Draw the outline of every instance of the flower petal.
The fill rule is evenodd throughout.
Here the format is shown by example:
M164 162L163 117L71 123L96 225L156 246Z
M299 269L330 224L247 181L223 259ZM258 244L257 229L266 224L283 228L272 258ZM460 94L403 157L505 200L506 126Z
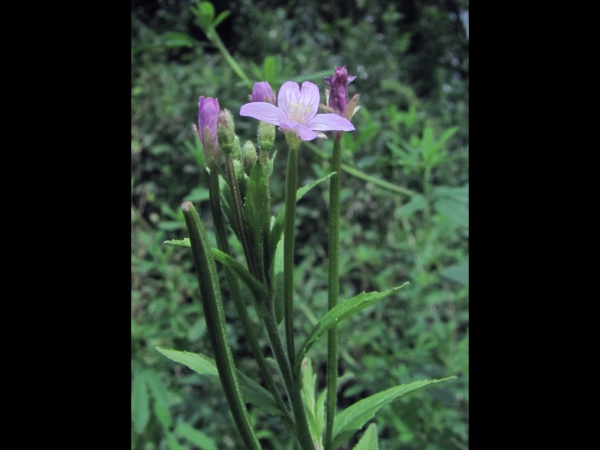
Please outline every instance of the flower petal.
M313 118L317 112L320 101L320 95L318 86L311 82L305 81L302 85L299 101L307 108L307 113L305 113L305 123L309 122Z
M318 135L307 127L303 125L296 122L289 120L285 119L280 121L280 129L295 132L301 139L305 141L309 141L315 139Z
M298 84L291 81L286 81L281 87L278 96L278 107L282 110L287 118L291 111L290 103L299 103L301 94L300 93L300 88Z
M317 114L305 125L312 130L319 131L328 131L332 130L337 131L351 131L355 129L351 122L347 120L347 119L336 114Z
M248 116L264 122L270 123L274 125L279 125L281 119L286 119L285 115L278 107L266 102L252 102L242 106L240 110L240 116Z

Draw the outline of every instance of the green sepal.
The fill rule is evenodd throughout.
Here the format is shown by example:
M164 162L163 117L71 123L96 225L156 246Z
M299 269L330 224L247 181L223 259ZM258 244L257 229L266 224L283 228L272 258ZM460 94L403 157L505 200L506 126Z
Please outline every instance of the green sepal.
M347 442L351 438L355 431L361 428L383 406L407 395L424 389L451 379L457 378L454 376L442 379L418 381L404 385L397 386L375 394L359 401L350 406L336 415L333 431L333 440L329 450L335 450Z
M168 358L176 362L183 364L189 368L200 374L208 377L211 381L220 383L219 376L215 361L211 358L202 354L182 351L170 350L156 347L157 350ZM283 415L283 412L278 408L269 392L257 383L236 369L239 381L239 385L245 401L253 405L270 414L279 415Z

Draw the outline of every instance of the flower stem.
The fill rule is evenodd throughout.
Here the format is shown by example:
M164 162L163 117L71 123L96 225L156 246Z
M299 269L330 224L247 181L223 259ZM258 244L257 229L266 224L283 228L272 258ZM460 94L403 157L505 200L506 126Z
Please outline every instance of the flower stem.
M295 219L296 209L297 173L297 145L290 145L289 150L287 167L285 197L284 247L284 305L285 331L287 350L290 366L294 367L295 352L293 322L293 286L294 250Z
M232 354L226 332L224 313L215 263L213 259L206 231L194 206L189 202L183 202L182 207L188 231L206 320L207 328L219 375L234 421L247 448L253 450L258 450L262 449L254 430L240 390Z
M271 372L267 365L265 357L261 349L244 301L241 292L238 282L233 273L228 267L224 266L225 275L246 336L249 342L252 352L256 359L260 371L275 402L284 414L283 419L288 429L293 429L295 426L291 417L276 386ZM230 251L220 202L219 176L215 164L211 164L209 178L209 193L210 203L216 234L217 244L220 250L229 255Z
M273 308L263 313L263 317L274 355L280 369L284 383L294 414L297 427L297 432L296 437L302 450L313 450L315 449L310 432L305 409L298 384L294 382L293 374L279 334Z
M328 288L328 311L338 304L339 286L339 228L340 206L341 174L341 133L334 133L333 153L331 163L331 171L336 173L330 177L330 193L328 227L328 255L329 259ZM325 445L326 450L331 446L334 420L336 410L338 365L338 330L336 324L328 332L328 353L326 375L327 396L326 401L326 422Z

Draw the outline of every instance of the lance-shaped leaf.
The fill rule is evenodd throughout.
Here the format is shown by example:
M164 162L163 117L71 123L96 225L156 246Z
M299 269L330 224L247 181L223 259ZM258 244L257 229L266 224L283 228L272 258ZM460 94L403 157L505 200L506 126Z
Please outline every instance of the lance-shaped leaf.
M220 382L217 368L214 360L202 354L189 352L164 349L157 347L158 351L173 361L183 364L198 373L208 377L211 381L219 383ZM238 370L236 370L239 380L240 387L242 391L245 401L257 407L270 414L283 415L282 411L278 408L269 392L264 388Z
M377 429L376 423L371 423L365 432L362 437L353 450L379 450L378 444Z
M271 253L270 260L266 262L270 265L273 260L273 256L277 246L277 244L281 238L284 223L285 213L285 204L279 212L271 229L270 242L270 247ZM318 184L324 181L336 173L337 172L333 172L297 190L296 197L296 202L298 202L307 192Z
M237 274L241 280L245 283L252 293L257 301L263 301L267 294L266 288L257 280L252 275L244 266L225 253L217 249L213 248L212 249L213 256L220 262L225 265Z
M250 290L255 297L257 301L261 301L267 296L267 289L257 280L256 280L244 266L225 253L217 249L211 248L214 258L235 272ZM165 244L188 247L191 247L189 238L185 238L182 240L170 240L164 241Z
M337 414L335 418L335 423L333 431L333 441L330 450L335 450L344 444L351 438L355 431L361 428L383 406L406 395L419 391L431 386L438 384L457 377L450 377L442 379L418 381L404 385L394 387L378 393L359 401Z
M296 378L301 380L300 376L300 363L310 348L319 337L323 333L327 330L352 314L394 293L409 283L407 282L402 285L382 292L374 292L366 293L364 292L337 305L325 314L315 326L296 356L295 362L294 372L299 376Z

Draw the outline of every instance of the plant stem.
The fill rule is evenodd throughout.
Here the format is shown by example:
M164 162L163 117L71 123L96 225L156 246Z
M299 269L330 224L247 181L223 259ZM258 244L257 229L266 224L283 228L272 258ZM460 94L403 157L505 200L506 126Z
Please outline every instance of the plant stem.
M293 286L294 250L295 219L296 209L297 173L297 146L290 144L289 149L287 168L285 197L284 242L284 305L285 331L287 350L290 366L294 366L295 351L293 323Z
M288 411L276 386L271 372L267 365L265 357L259 344L236 278L233 273L228 267L224 266L225 275L237 310L245 333L250 345L252 352L256 359L260 371L275 402L284 414L283 419L287 427L291 429L295 428L294 422ZM210 168L209 181L209 193L210 203L216 234L217 244L220 250L229 255L230 251L222 212L220 204L220 199L219 178L216 166L213 163Z
M308 424L305 408L302 400L300 390L297 386L284 348L279 334L273 308L263 313L263 317L275 358L279 366L289 399L292 406L297 427L297 432L296 437L300 446L304 450L313 450L315 449Z
M341 174L341 139L342 133L334 133L333 152L331 162L331 171L336 173L330 177L330 191L328 228L328 255L329 259L328 288L328 311L338 305L339 285L339 228L340 206ZM326 450L331 446L337 397L338 355L338 328L335 324L328 332L328 353L326 375L327 394L326 403L326 422L325 445Z
M240 390L234 363L226 332L224 312L216 269L206 232L198 214L191 202L183 202L182 207L189 235L203 305L207 328L219 375L234 421L247 448L254 450L262 449L254 430Z

